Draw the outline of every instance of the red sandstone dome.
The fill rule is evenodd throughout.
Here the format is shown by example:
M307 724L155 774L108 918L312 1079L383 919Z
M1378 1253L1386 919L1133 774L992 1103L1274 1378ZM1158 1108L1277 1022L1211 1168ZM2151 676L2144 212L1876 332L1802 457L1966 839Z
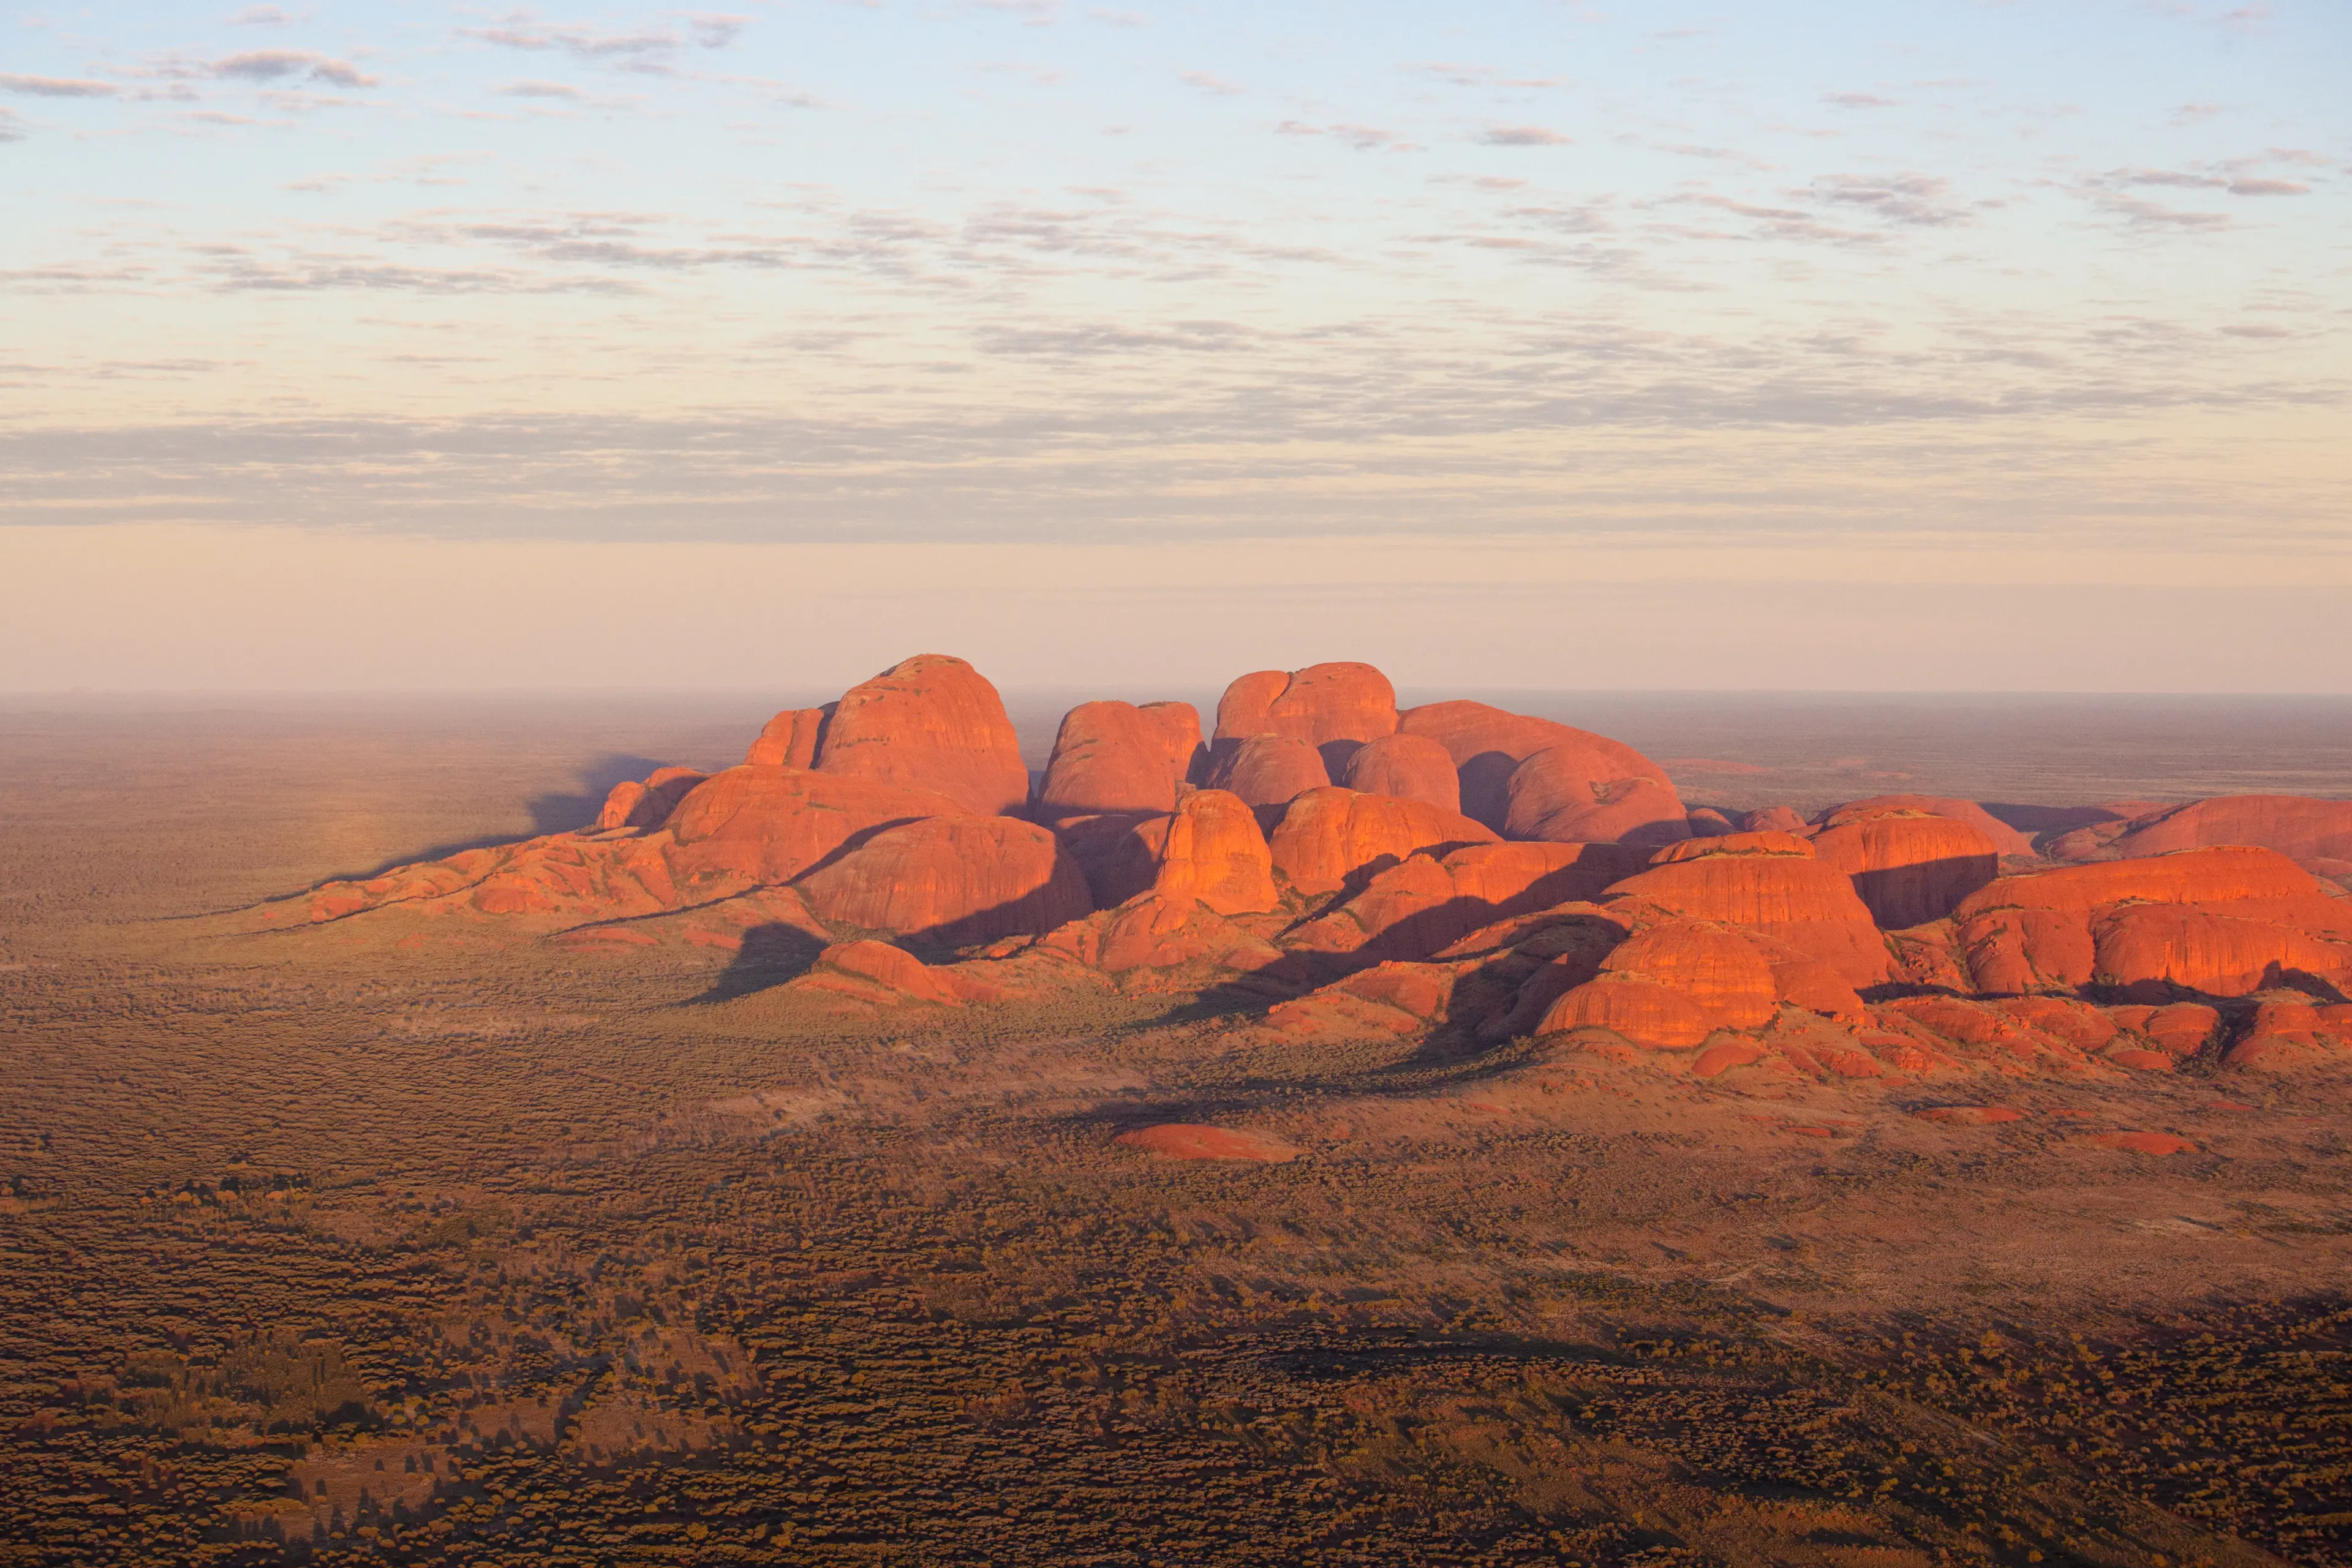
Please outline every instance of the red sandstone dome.
M842 925L961 945L1016 934L1040 933L1092 912L1094 907L1085 878L1048 829L1006 817L942 816L885 830L849 853L804 876L796 885L816 914Z
M1309 790L1329 786L1329 779L1322 754L1304 738L1261 732L1227 744L1211 770L1210 785L1231 793L1254 807L1280 807Z
M1832 828L1874 818L1909 814L1941 816L1974 827L1994 846L1998 854L2029 856L2034 852L2031 837L1993 816L1977 803L1962 799L1916 795L1893 795L1865 798L1830 808L1814 818L1818 827Z
M1630 746L1555 721L1509 713L1477 701L1456 700L1423 705L1400 715L1398 732L1432 740L1444 747L1458 771L1462 813L1508 837L1569 842L1619 838L1628 833L1662 842L1688 836L1686 814L1665 773ZM1546 757L1514 784L1523 766L1540 752Z
M2285 795L2257 795L2217 797L2153 811L2118 824L2100 824L2055 837L2049 847L2060 858L2087 858L2094 855L2137 858L2195 847L2231 845L2267 847L2300 863L2352 861L2352 802Z
M1460 782L1453 759L1444 746L1423 736L1398 733L1378 737L1359 749L1349 760L1342 783L1351 790L1420 801L1455 814L1460 811Z
M1856 818L1822 829L1810 842L1816 859L1847 875L1881 928L1901 929L1944 918L1965 899L1996 879L2000 852L1995 843L1975 826L1946 816L1908 812Z
M1496 842L1496 835L1478 823L1419 801L1328 787L1308 791L1291 802L1271 838L1273 863L1297 890L1310 894L1335 892L1361 872L1383 870L1423 850Z
M1214 739L1219 742L1240 742L1258 734L1273 734L1305 742L1321 754L1328 777L1342 773L1356 747L1395 731L1399 724L1393 688L1385 676L1367 663L1338 662L1312 666L1294 672L1262 671L1242 676L1230 685L1219 705Z
M962 659L939 655L919 655L851 689L834 707L814 766L819 773L937 792L957 801L964 811L984 816L1020 812L1029 802L1029 775L1012 725L996 689Z
M1038 795L1040 816L1051 820L1094 814L1164 814L1175 809L1178 788L1191 777L1202 747L1198 715L1189 703L1167 702L1139 706L1121 701L1095 701L1073 709L1063 720Z
M840 848L851 839L874 829L936 816L968 815L961 803L943 795L855 777L841 777L795 769L741 766L714 775L689 792L668 820L667 830L676 841L670 862L687 875L729 872L763 883L786 882Z

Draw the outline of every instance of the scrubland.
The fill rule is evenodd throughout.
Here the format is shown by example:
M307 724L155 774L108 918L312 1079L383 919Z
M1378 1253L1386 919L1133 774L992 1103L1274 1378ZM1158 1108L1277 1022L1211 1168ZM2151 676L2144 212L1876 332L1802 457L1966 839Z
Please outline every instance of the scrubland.
M2015 1122L1922 1121L1953 1089L1880 1080L1731 1089L1528 1042L1270 1040L1245 997L1086 997L849 1024L807 1012L724 952L406 952L205 932L196 916L518 827L519 802L592 793L563 771L603 733L501 746L499 777L450 730L184 723L173 733L12 719L0 769L0 1563L1513 1563L1790 1564L2352 1563L2352 1120L2340 1080L2219 1077L2210 1061L2120 1084L2018 1083ZM1168 1121L1234 1127L1286 1160L1173 1160L1115 1139ZM2192 1147L2162 1158L2095 1142L2108 1129L2161 1130Z

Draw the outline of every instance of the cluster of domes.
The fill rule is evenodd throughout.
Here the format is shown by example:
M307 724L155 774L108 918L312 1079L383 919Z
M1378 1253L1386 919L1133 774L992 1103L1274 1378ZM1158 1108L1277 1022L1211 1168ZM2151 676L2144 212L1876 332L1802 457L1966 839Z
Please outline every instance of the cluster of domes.
M2209 1048L2247 1067L2352 1060L2352 904L2332 879L2352 876L2352 802L2261 795L2052 813L2038 837L1967 800L1882 795L1815 814L1686 807L1663 769L1625 744L1563 724L1461 700L1402 710L1380 671L1355 662L1244 675L1226 690L1209 734L1188 703L1085 702L1065 717L1043 775L1032 777L996 689L961 658L909 658L823 707L777 714L739 766L709 775L675 767L614 788L595 826L322 887L262 913L267 925L387 919L411 942L434 921L587 950L689 943L731 950L761 927L795 932L812 959L789 990L837 1013L1005 1000L1077 984L1171 992L1227 985L1265 997L1268 1030L1407 1033L1454 1025L1479 1038L1562 1034L1595 1048L1654 1052L1705 1075L1741 1068L1867 1077L1953 1069L2152 1070ZM2190 1042L2182 1017L2212 1016Z

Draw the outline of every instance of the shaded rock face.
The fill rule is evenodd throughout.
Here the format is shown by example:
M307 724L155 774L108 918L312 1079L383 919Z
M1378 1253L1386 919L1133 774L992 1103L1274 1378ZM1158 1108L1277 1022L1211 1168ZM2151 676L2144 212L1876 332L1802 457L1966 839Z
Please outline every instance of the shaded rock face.
M953 970L929 967L907 951L883 942L865 939L828 946L819 953L810 971L783 986L786 993L817 998L834 1005L834 1010L860 1015L917 1004L959 1007L972 1002L995 1000L1002 993L997 986L956 973Z
M1049 829L1005 817L941 816L884 830L858 847L803 878L795 886L821 919L955 946L1010 936L1041 933L1093 912L1093 901L1085 878Z
M1179 786L1190 780L1203 751L1198 715L1189 703L1171 702L1137 706L1120 700L1082 703L1064 717L1038 795L1038 816L1052 822L1079 816L1112 814L1165 814L1174 810Z
M1210 786L1233 794L1253 807L1281 807L1308 790L1330 786L1322 754L1305 739L1260 732L1237 741L1215 759L1210 773Z
M1810 843L1817 859L1850 877L1857 892L1880 927L1895 931L1948 916L1963 900L1993 881L1998 874L2000 851L1994 843L1974 826L1942 816L1906 813L1860 818L1821 830Z
M1419 801L1458 815L1460 808L1460 781L1451 756L1442 745L1423 736L1392 733L1370 741L1354 752L1339 782L1351 790Z
M1150 889L1161 898L1185 907L1196 903L1221 916L1270 911L1279 905L1270 849L1254 812L1238 797L1219 790L1200 790L1187 796L1175 813L1158 825L1157 839L1149 826L1139 834L1138 841L1156 859Z
M628 781L614 786L606 798L596 826L602 830L658 827L667 820L680 800L709 775L698 770L681 767L667 767L657 770L643 782Z
M1258 734L1272 734L1304 742L1319 752L1328 782L1343 774L1357 747L1395 731L1399 724L1393 688L1385 676L1367 663L1339 662L1315 665L1294 672L1261 671L1243 676L1230 685L1219 704L1214 739L1218 754Z
M845 692L826 725L815 766L819 773L936 792L956 801L962 811L983 816L1019 813L1029 802L1029 774L997 690L965 661L939 654L912 658Z
M1502 922L1594 897L1635 868L1631 853L1617 846L1482 843L1444 854L1417 853L1372 877L1361 890L1284 939L1297 951L1372 961L1454 955L1457 945L1507 948L1516 932L1496 930L1491 943L1476 943L1477 934Z
M1447 701L1416 707L1399 716L1398 732L1431 739L1445 748L1457 771L1462 813L1510 837L1574 842L1621 838L1628 831L1661 843L1688 836L1687 816L1664 772L1628 745L1554 721L1517 715L1475 701ZM1547 752L1549 759L1530 770L1514 799L1513 779L1528 760Z
M1311 895L1338 891L1362 873L1381 871L1423 850L1496 841L1491 831L1469 819L1418 801L1328 787L1305 793L1291 802L1271 838L1273 865L1298 891Z
M782 710L769 721L746 755L746 765L814 768L822 747L825 731L838 703L829 703L816 708Z

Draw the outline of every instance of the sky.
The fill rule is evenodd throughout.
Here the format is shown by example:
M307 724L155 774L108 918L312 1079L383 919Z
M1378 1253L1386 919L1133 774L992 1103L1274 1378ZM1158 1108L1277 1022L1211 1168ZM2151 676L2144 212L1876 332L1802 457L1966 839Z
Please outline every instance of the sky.
M0 15L0 689L800 686L856 679L913 651L961 652L1007 685L1214 681L1244 668L1368 657L1412 686L2352 691L2352 6L2159 0L1414 5L739 2L738 8L118 5Z

